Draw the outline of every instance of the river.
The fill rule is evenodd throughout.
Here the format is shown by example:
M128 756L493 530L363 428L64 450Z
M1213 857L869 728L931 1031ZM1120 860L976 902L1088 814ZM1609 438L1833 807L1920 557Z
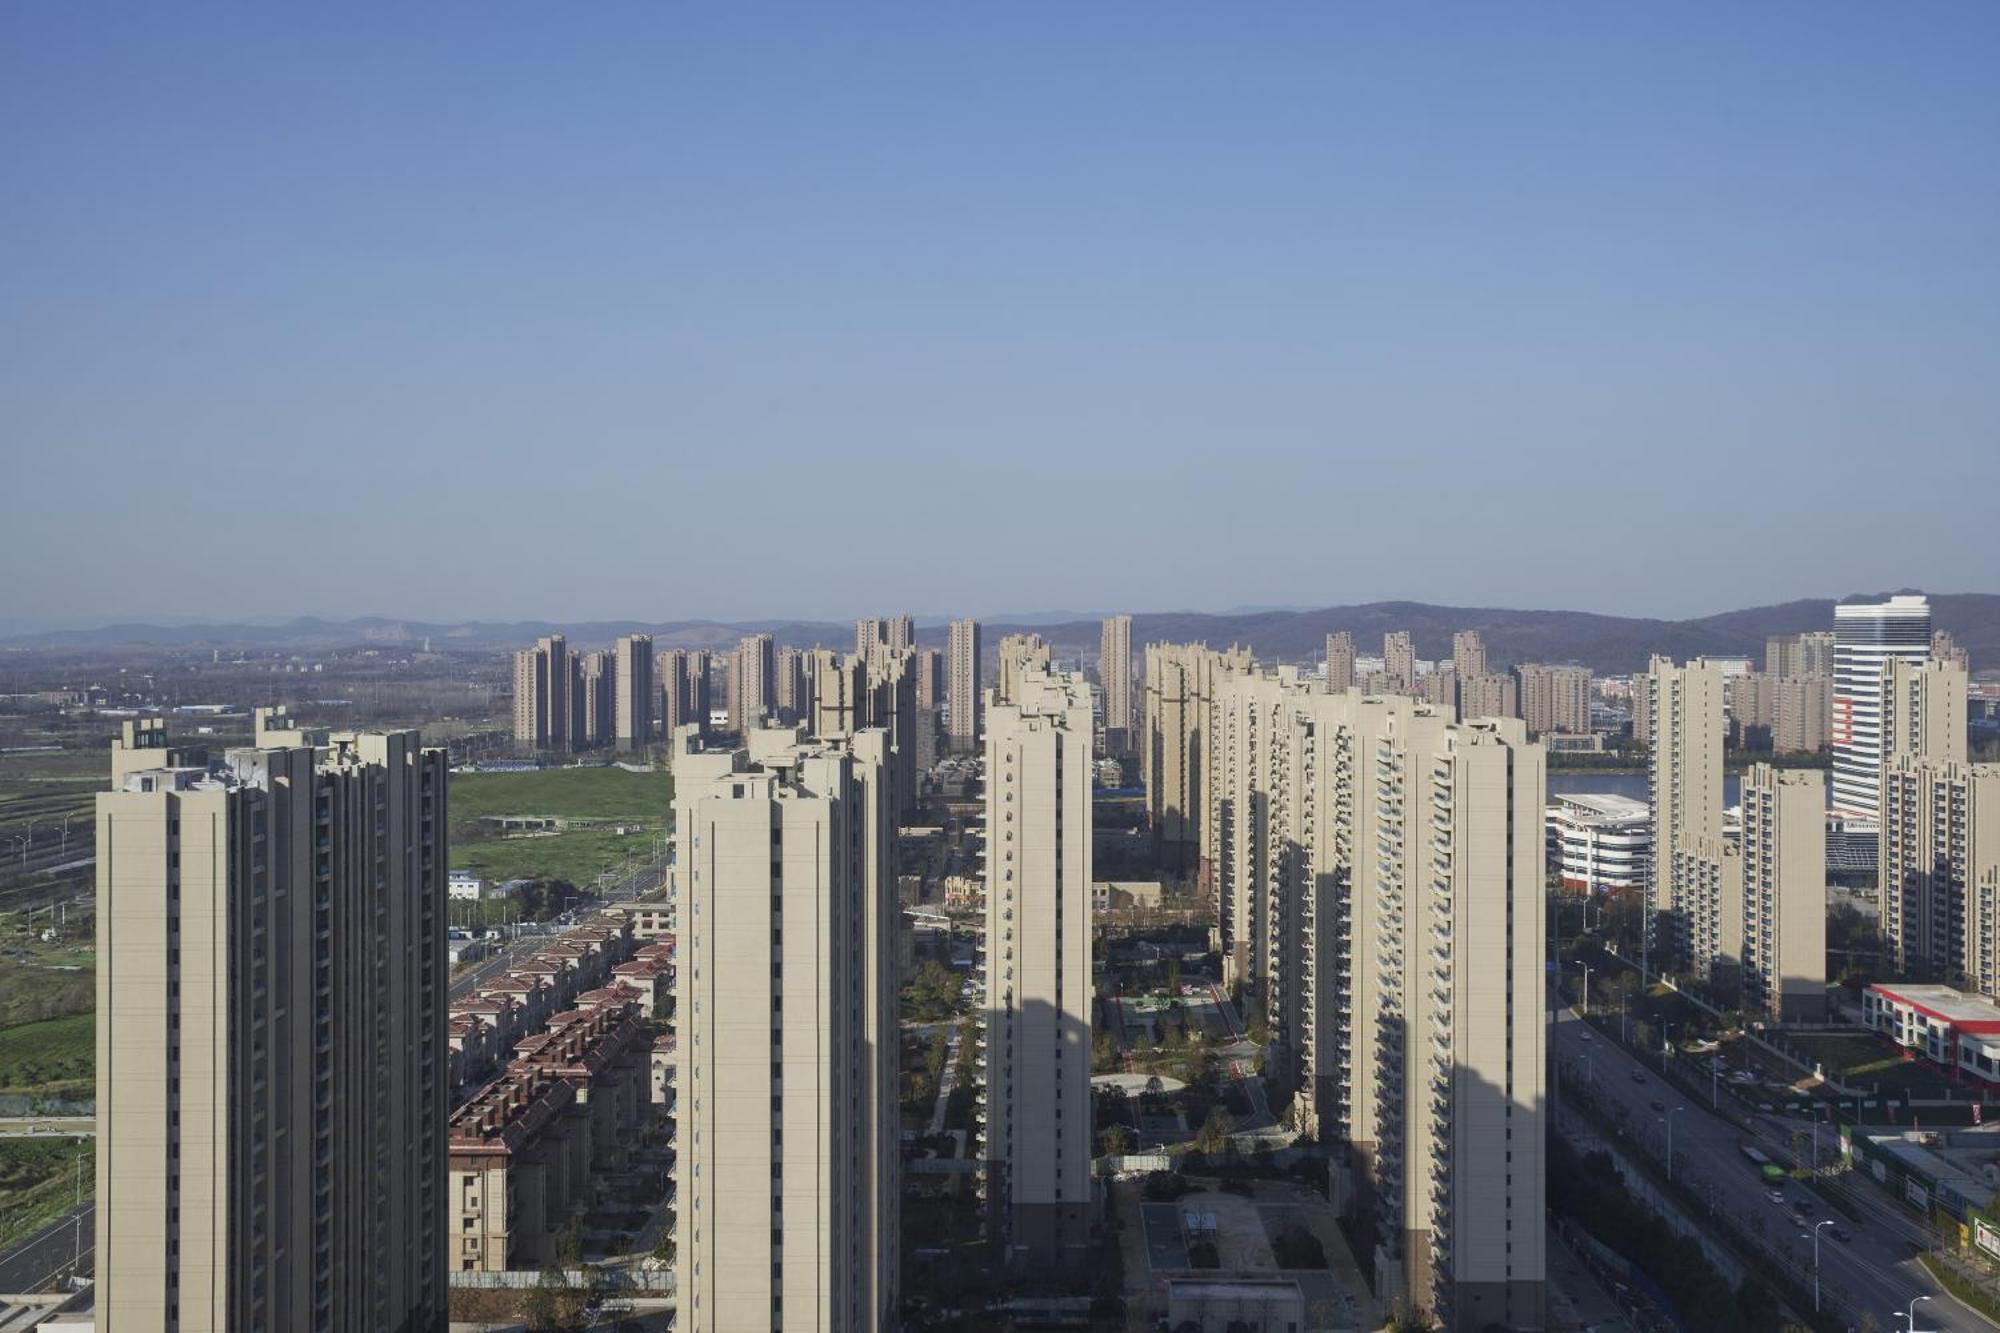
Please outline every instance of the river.
M1547 774L1547 792L1550 796L1573 794L1615 794L1644 802L1650 800L1648 778L1643 774L1594 772L1590 771L1557 771ZM1727 773L1724 780L1724 806L1733 806L1739 802L1739 776Z

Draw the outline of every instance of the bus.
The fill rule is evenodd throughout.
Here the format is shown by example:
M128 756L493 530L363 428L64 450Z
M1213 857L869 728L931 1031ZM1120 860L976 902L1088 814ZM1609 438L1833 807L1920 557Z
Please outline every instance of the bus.
M1771 1161L1765 1154L1748 1142L1743 1142L1739 1144L1740 1153L1758 1169L1761 1177L1766 1184L1781 1185L1789 1178L1785 1170Z

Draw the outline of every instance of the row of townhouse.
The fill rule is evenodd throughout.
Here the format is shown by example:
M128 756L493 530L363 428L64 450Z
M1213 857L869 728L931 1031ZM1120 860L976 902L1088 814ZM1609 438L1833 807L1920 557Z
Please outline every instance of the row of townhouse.
M592 1181L628 1166L630 1149L654 1100L654 1042L634 988L619 983L578 996L580 1007L552 1016L545 1031L521 1038L518 1057L453 1113L448 1127L448 1268L461 1272L531 1270L554 1262L558 1236L570 1218L598 1201Z

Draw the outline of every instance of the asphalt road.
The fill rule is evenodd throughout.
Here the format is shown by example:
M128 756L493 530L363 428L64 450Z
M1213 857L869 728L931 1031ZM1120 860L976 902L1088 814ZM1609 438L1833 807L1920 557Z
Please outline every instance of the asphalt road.
M94 1203L86 1202L82 1208L53 1223L35 1236L16 1244L0 1254L0 1292L13 1294L32 1292L57 1273L68 1269L77 1253L76 1219L82 1218L81 1246L84 1270L89 1272L94 1246Z
M1791 1134L1802 1122L1775 1117L1759 1118L1750 1136L1709 1110L1705 1099L1688 1097L1663 1079L1656 1065L1643 1065L1612 1041L1590 1030L1570 1008L1559 1010L1549 1037L1553 1059L1588 1077L1612 1103L1625 1109L1627 1133L1646 1150L1663 1150L1666 1133L1656 1100L1673 1113L1672 1143L1675 1174L1680 1182L1713 1191L1719 1206L1755 1232L1761 1219L1761 1242L1772 1257L1804 1269L1806 1283L1811 1281L1813 1223L1830 1218L1853 1238L1843 1244L1820 1232L1819 1259L1823 1283L1843 1290L1860 1309L1873 1312L1880 1328L1894 1330L1913 1296L1933 1297L1918 1307L1918 1328L1957 1331L1991 1329L1992 1325L1949 1298L1914 1258L1925 1231L1864 1182L1854 1196L1866 1221L1853 1221L1830 1209L1796 1181L1785 1186L1786 1206L1772 1203L1754 1165L1740 1151L1747 1138L1776 1163L1791 1163ZM1816 1205L1803 1226L1792 1218L1789 1202L1804 1199ZM1838 1151L1830 1135L1823 1130L1822 1153Z
M504 950L482 961L449 985L449 997L454 1000L461 998L503 971L522 953L532 953L561 931L553 930L547 934L525 935L513 942ZM585 897L579 901L578 913L642 898L658 890L662 883L663 872L659 867L643 869L602 897Z
M41 1136L64 1137L95 1136L95 1117L30 1116L26 1117L0 1117L0 1136Z

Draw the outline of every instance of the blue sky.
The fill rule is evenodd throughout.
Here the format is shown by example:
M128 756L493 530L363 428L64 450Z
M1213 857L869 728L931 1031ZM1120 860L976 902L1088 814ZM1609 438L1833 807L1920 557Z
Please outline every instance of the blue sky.
M0 568L0 619L389 614L431 618L759 616L1419 600L1677 615L1891 586L2000 591L2000 5L848 5L346 6L318 10L20 3L0 8Z

